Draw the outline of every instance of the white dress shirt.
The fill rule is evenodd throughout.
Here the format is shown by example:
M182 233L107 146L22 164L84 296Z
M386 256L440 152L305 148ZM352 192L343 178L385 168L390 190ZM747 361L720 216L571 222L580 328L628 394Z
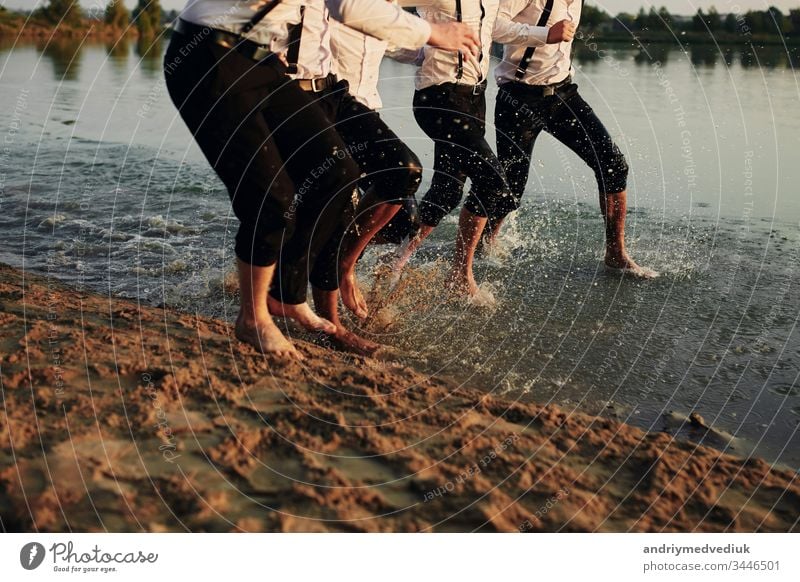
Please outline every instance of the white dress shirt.
M458 53L428 46L424 47L424 58L415 80L417 90L444 83L456 83L468 85L475 85L484 81L489 74L491 44L493 40L503 43L519 43L524 45L539 46L546 44L548 29L525 22L514 22L510 18L498 19L498 11L504 8L512 0L461 0L462 14L462 22L468 25L478 35L481 45L480 56L463 55L461 77L458 76ZM457 21L456 0L401 0L401 5L415 5L423 18L432 23L444 23Z
M258 0L239 1L233 0L189 0L180 14L180 18L188 22L237 34L241 34L242 28L265 3ZM287 33L287 25L299 22L299 3L282 2L245 36L250 40L269 47L274 51L279 51L285 41Z
M430 26L422 20L383 0L280 0L279 4L245 36L251 40L270 47L272 51L281 52L286 51L289 26L299 23L301 18L301 6L306 6L305 11L315 8L328 11L332 17L366 34L383 39L403 48L420 48L426 43L431 33ZM189 0L179 16L188 22L240 34L242 28L259 9L265 4L265 0ZM320 66L310 68L323 70L326 59L330 68L330 49L329 44L326 52L319 43L317 57ZM325 73L312 75L316 77L327 75Z
M297 44L293 38L289 38L288 56L299 49L296 65L297 71L290 76L300 79L308 79L324 77L331 73L340 74L333 60L331 41L331 16L350 27L355 32L360 32L373 38L385 40L402 47L418 48L424 45L430 36L431 31L428 23L385 0L350 0L350 2L370 2L370 6L364 6L361 11L354 10L342 11L341 7L345 2L335 3L329 0L289 0L300 1L304 5L299 45L292 49L291 45ZM295 64L293 58L288 58L290 64ZM376 10L370 8L376 2Z
M532 85L547 85L561 82L573 73L571 58L572 42L555 43L536 48L525 73L521 79L517 79L517 69L528 45L524 43L513 42L504 44L503 58L494 71L497 83L501 85L510 81L519 81ZM507 0L506 5L507 11L499 17L520 23L537 24L547 0ZM580 20L582 0L554 0L553 8L548 20L551 25L562 20L569 20L577 26Z
M288 39L287 62L297 69L289 76L299 79L309 79L325 77L333 71L332 67L331 30L329 19L330 14L325 0L305 0L301 15L301 24L302 28L295 31L290 30Z
M336 21L331 20L331 46L336 73L339 78L346 80L349 84L349 92L360 102L371 109L376 110L382 108L382 102L378 90L380 65L388 46L388 42L366 35Z

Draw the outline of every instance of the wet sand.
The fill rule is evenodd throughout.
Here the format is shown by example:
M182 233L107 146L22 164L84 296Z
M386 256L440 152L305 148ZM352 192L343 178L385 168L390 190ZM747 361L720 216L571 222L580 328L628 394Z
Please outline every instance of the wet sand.
M558 407L516 403L423 375L395 363L341 355L298 341L306 362L281 363L235 341L228 323L95 294L25 273L0 264L0 328L3 410L0 416L0 518L5 531L797 531L800 488L796 474L755 459L745 460L712 449L590 415L563 412Z

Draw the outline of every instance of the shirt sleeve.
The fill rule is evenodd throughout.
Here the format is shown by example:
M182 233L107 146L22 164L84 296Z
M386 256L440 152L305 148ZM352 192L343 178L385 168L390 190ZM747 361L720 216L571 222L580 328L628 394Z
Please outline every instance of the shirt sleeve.
M431 27L426 21L401 9L397 6L384 0L326 0L331 16L337 20L363 33L388 42L399 47L412 49L423 47L431 36Z
M424 51L421 49L406 49L397 47L390 45L385 52L385 56L399 62L407 64L412 64L417 66L421 66L424 58Z
M549 31L549 26L538 26L512 21L523 9L529 5L530 0L501 0L492 36L493 40L505 44L514 44L530 46L542 46L546 44Z

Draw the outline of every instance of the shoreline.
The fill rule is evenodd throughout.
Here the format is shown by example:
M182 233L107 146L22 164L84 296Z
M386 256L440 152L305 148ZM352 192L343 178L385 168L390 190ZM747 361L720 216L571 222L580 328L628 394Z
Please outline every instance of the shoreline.
M108 41L121 38L132 39L138 39L140 35L137 28L131 25L123 29L107 25L101 21L90 21L79 27L64 25L55 26L34 20L26 23L24 15L19 21L0 21L0 39L33 40L48 39L52 40L65 39L87 39ZM15 25L22 24L21 28Z
M764 47L800 47L800 36L734 33L723 31L714 32L658 31L603 32L590 29L580 33L576 39L585 43L589 41L611 45L626 44L637 46L654 44L659 45L671 45L677 48L686 48L691 45L717 45L724 48L735 47L759 48ZM36 20L27 21L28 15L16 15L16 20L9 19L5 21L0 20L0 39L13 38L31 40L46 38L56 39L63 38L86 38L96 40L106 40L120 38L136 38L140 36L137 27L131 24L124 29L108 25L100 20L87 20L79 27L64 25L56 26ZM171 24L166 24L152 38L168 38L171 33Z
M3 348L0 364L4 410L0 420L0 520L5 531L748 531L796 531L800 491L797 474L756 459L742 459L711 448L582 413L566 413L557 406L514 402L421 374L394 362L338 354L298 340L306 362L279 363L234 340L230 325L219 320L105 296L0 264L0 325Z

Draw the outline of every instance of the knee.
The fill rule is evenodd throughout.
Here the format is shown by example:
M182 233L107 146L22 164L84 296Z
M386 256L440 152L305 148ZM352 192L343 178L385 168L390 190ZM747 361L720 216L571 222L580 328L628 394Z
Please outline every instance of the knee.
M330 196L340 195L345 191L348 195L355 188L361 177L361 171L359 166L351 156L342 150L336 150L330 157L321 164L313 164L318 167L311 175L310 181L312 185L311 189L318 190Z
M404 198L413 197L419 187L422 180L423 170L421 163L415 154L408 152L409 154L403 161L401 165L402 169L401 172L402 176L401 183L399 190L404 193Z
M267 266L275 263L279 257L282 240L288 240L293 235L295 228L295 219L279 219L276 215L259 219L242 221L236 234L234 251L237 257L246 263L257 266Z
M601 193L608 194L621 192L626 189L629 170L629 166L624 155L618 148L614 148L607 160L596 170L598 185Z
M426 225L435 227L440 223L442 219L456 208L461 200L462 196L461 186L457 189L451 188L432 188L423 198L419 204L419 217L421 222Z
M391 196L391 200L400 203L403 199L413 198L421 183L423 170L420 161L409 149L394 157L392 161L387 163L386 169L377 174L375 184L378 189L378 194L386 199Z
M358 182L361 176L361 170L359 166L352 157L348 155L339 160L338 168L339 181L339 186L338 190L344 190L348 192L352 191Z
M627 179L629 171L629 166L625 157L619 150L617 150L613 159L613 166L616 174L622 177L623 179Z

